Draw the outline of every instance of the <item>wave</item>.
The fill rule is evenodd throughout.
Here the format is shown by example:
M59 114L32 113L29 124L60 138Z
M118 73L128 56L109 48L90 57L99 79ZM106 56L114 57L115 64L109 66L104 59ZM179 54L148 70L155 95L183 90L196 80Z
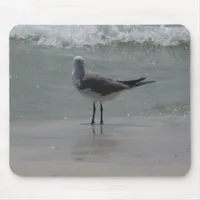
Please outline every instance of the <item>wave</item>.
M133 44L138 45L148 44L158 46L165 46L163 47L181 45L183 44L188 45L190 41L189 31L183 26L150 26L128 25L122 26L116 25L104 26L64 26L56 25L58 26L38 25L20 25L13 28L10 33L10 38L20 40L27 43L31 43L50 46L58 48L74 48L94 47L100 45L111 45L116 46L125 43Z

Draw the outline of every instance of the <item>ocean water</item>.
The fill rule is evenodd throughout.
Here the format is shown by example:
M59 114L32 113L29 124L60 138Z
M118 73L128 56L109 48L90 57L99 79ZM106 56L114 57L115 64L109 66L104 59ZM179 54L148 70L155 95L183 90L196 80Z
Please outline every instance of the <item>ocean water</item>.
M156 83L148 85L128 91L124 92L116 99L112 101L108 101L104 103L104 121L117 117L126 119L141 116L190 116L190 38L189 33L185 27L181 26L116 26L17 26L12 29L10 33L10 116L11 122L43 121L60 120L81 120L89 122L92 114L92 101L80 95L73 86L71 76L73 68L73 57L77 55L84 57L86 69L114 78L124 80L134 79L142 76L146 76L148 80L156 80ZM99 118L99 108L97 105L96 122Z

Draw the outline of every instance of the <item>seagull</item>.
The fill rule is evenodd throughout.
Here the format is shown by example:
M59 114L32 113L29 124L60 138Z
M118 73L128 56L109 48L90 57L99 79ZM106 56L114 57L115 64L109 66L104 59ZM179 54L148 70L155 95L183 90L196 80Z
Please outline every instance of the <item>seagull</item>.
M133 80L121 81L112 79L112 78L102 76L102 75L96 73L90 72L86 72L85 70L84 61L83 57L79 56L75 56L73 61L74 67L73 65L72 80L74 85L77 90L84 96L91 99L93 102L93 113L91 123L92 125L95 124L95 117L96 107L95 105L98 101L100 104L100 108L101 116L100 123L102 126L103 122L103 107L102 103L107 100L112 100L118 96L121 92L127 90L147 84L153 83L156 81L142 81L146 79L145 76L135 80Z

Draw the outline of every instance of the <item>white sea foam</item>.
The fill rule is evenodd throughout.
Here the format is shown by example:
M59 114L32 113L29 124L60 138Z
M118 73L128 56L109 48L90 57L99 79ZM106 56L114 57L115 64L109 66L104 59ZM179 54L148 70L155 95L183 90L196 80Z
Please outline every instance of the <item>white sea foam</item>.
M10 33L10 37L20 40L25 42L51 46L58 48L73 48L71 47L81 48L87 46L106 45L113 44L117 45L123 43L141 44L148 43L155 45L166 46L174 46L182 44L188 44L190 40L189 33L185 27L181 26L114 26L116 25L108 26L47 26L37 25L33 26L29 25L20 25L13 28Z

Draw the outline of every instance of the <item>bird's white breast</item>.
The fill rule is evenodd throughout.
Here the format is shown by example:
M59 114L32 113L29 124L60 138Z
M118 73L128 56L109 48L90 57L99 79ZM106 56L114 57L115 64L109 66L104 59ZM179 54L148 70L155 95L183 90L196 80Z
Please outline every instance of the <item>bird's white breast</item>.
M80 84L80 79L76 78L75 73L75 71L73 69L72 76L73 85L78 89L78 87Z

